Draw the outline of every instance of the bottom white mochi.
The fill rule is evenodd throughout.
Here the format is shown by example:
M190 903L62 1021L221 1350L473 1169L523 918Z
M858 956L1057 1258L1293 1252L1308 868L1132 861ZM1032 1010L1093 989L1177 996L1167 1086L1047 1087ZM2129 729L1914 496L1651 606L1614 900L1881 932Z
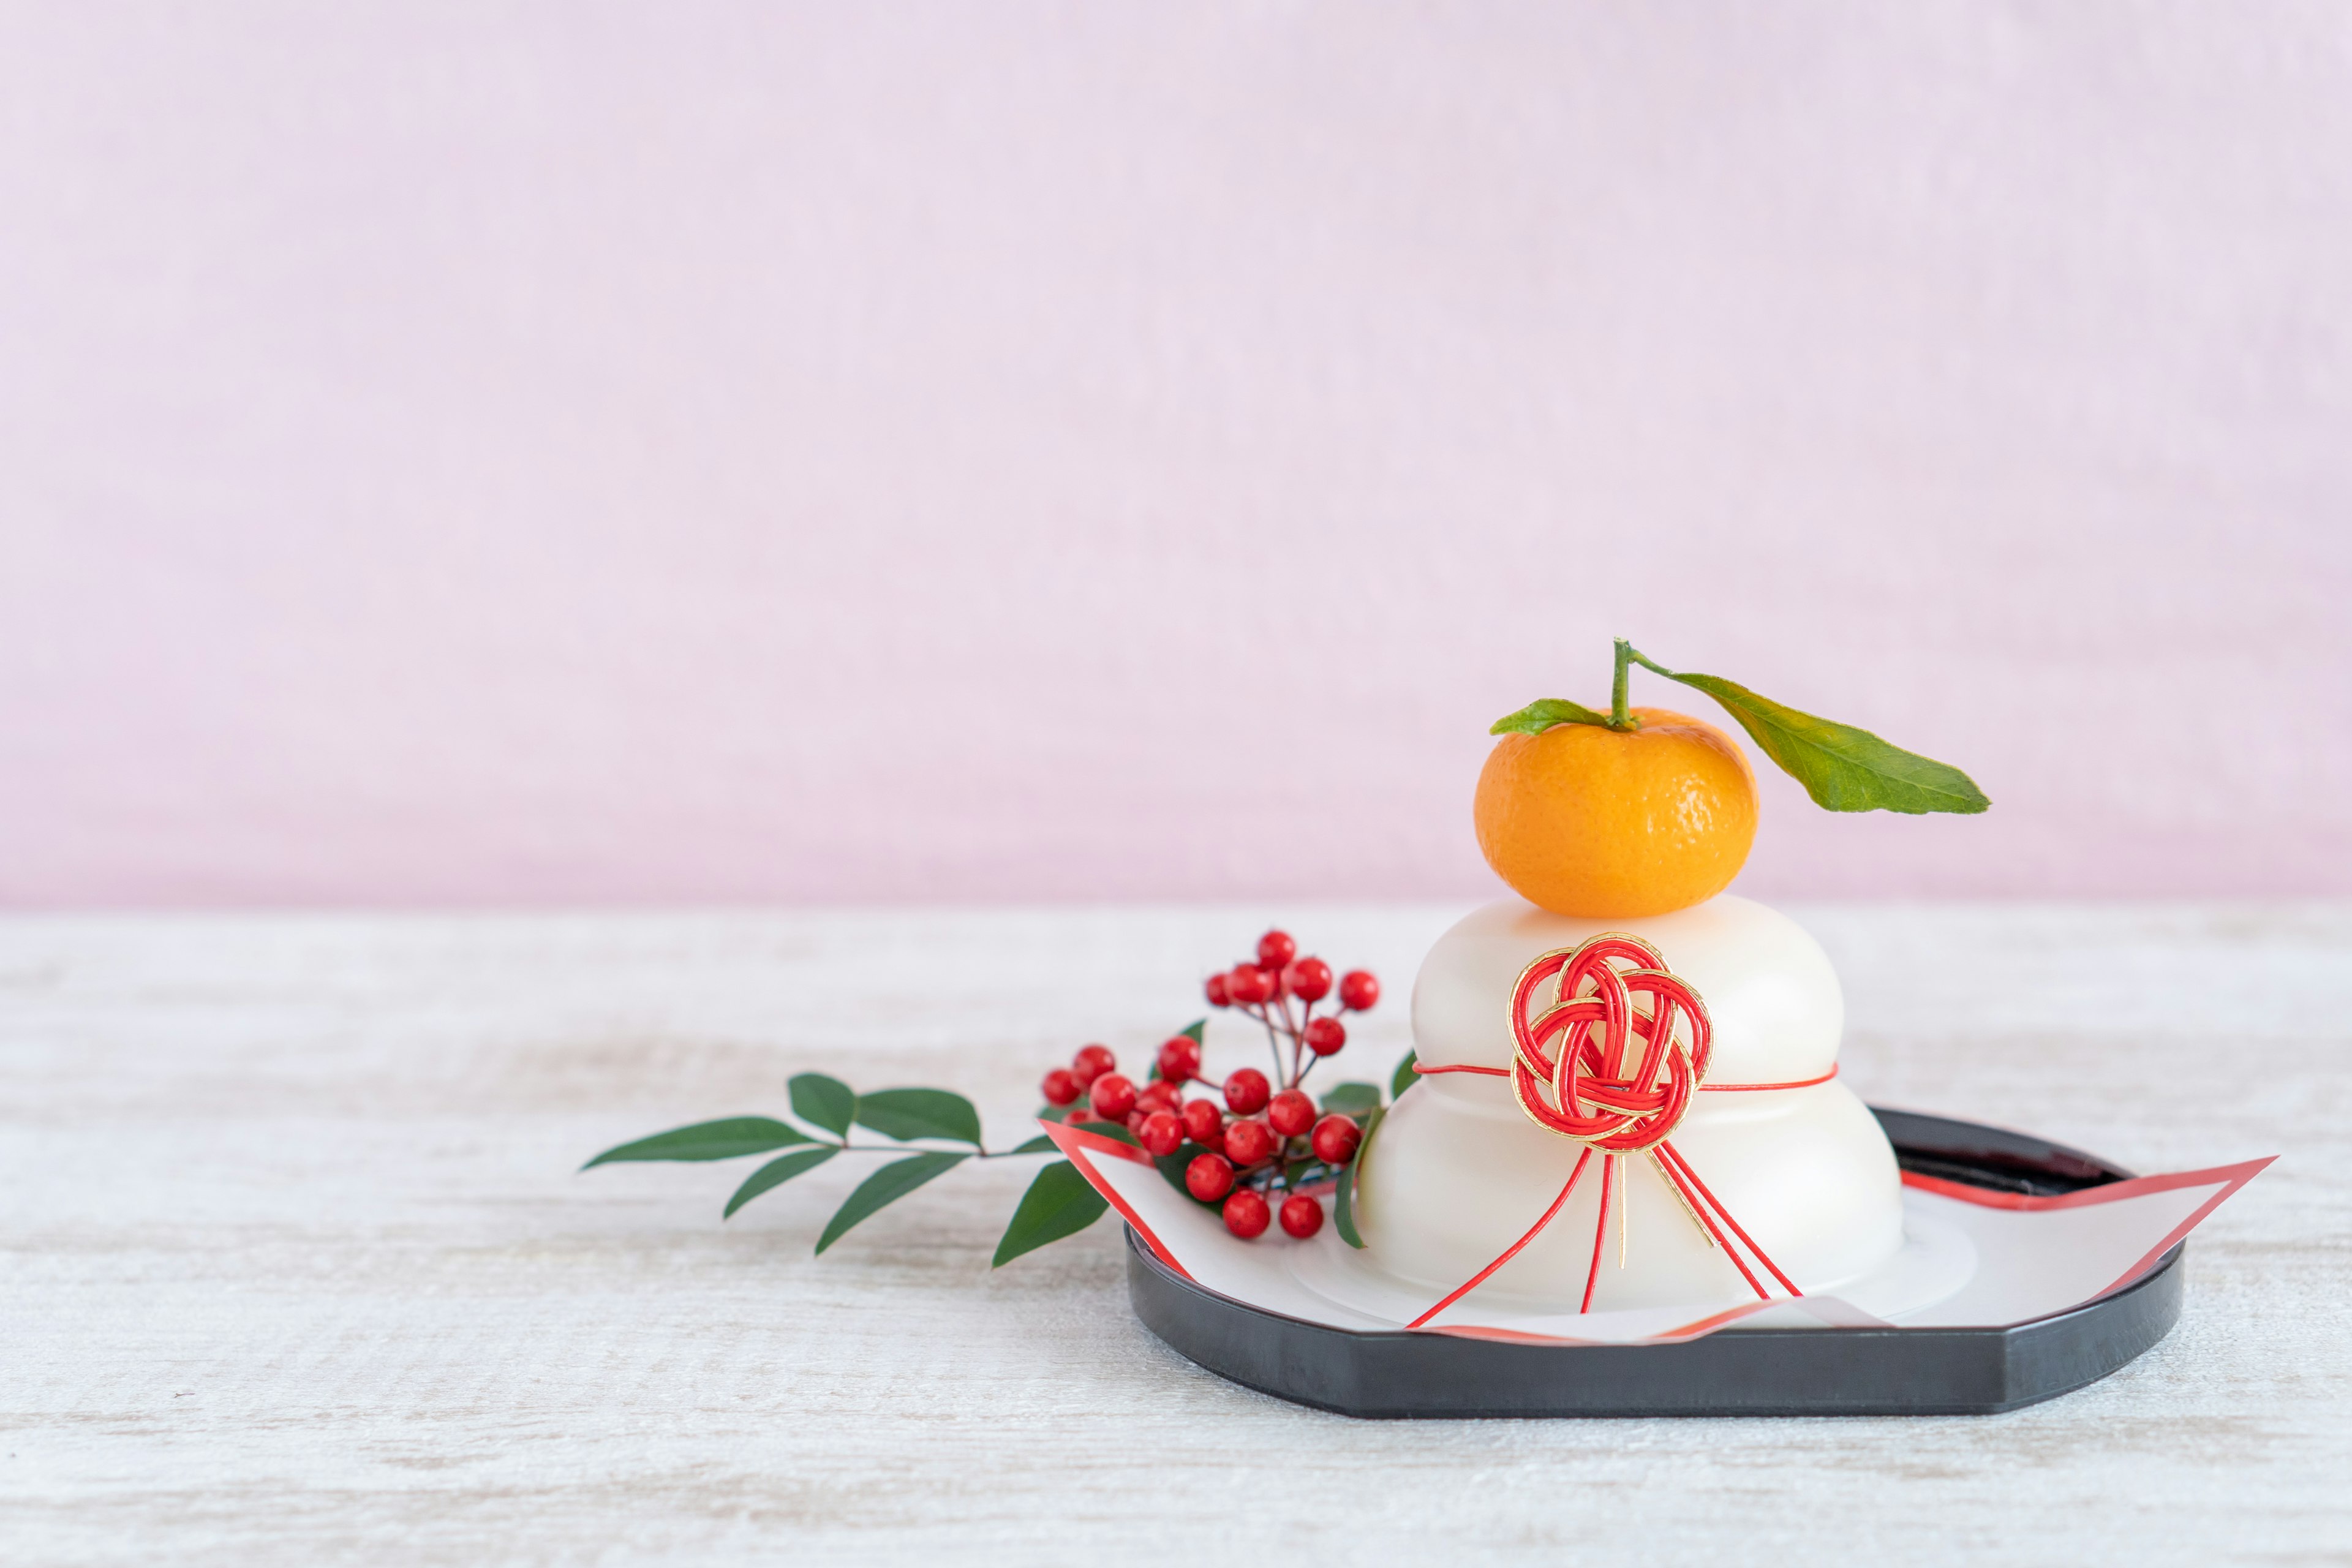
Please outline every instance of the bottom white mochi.
M1889 1141L1857 1096L1833 1079L1801 1088L1748 1090L1730 1086L1806 1082L1833 1071L1843 1024L1843 994L1825 953L1798 924L1762 904L1727 895L1672 914L1638 920L1589 921L1555 916L1515 898L1475 910L1433 946L1417 977L1412 1007L1417 1056L1423 1066L1507 1068L1515 1057L1509 1000L1520 973L1538 957L1614 931L1644 940L1702 999L1712 1023L1713 1053L1704 1083L1669 1139L1674 1151L1777 1269L1806 1294L1831 1289L1884 1266L1904 1243L1900 1177ZM1359 1260L1436 1303L1517 1243L1558 1197L1585 1145L1540 1126L1520 1109L1507 1078L1463 1072L1423 1076L1381 1121L1360 1167L1355 1219L1367 1248ZM1558 1215L1465 1300L1551 1311L1577 1311L1592 1274L1591 1310L1751 1301L1758 1296L1725 1247L1715 1246L1647 1153L1617 1159L1606 1230L1595 1243L1602 1184L1597 1154ZM1774 1296L1788 1292L1742 1248L1750 1268Z

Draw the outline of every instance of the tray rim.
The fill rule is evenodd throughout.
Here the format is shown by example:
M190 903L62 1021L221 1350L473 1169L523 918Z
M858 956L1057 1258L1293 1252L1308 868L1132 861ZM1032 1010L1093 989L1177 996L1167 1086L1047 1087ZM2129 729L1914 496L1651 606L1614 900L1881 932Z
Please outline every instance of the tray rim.
M1145 1326L1180 1354L1229 1381L1310 1407L1365 1418L1429 1418L1776 1415L1996 1414L2056 1397L2106 1377L2158 1342L2177 1324L2183 1294L2184 1239L2139 1279L2063 1311L2010 1325L1959 1328L1884 1326L1734 1330L1680 1344L1625 1346L1522 1344L1392 1329L1352 1330L1308 1321L1216 1293L1167 1267L1129 1225L1125 1228L1131 1305ZM1329 1398L1303 1364L1319 1345L1430 1363L1544 1369L1556 1383L1563 1370L1624 1372L1637 1358L1678 1387L1651 1403L1614 1394L1580 1401L1544 1394L1463 1407L1394 1394L1370 1400ZM1872 1105L1898 1154L1939 1167L1980 1166L1995 1189L2063 1192L2132 1179L2135 1173L2095 1155L2028 1133L1979 1122ZM1719 1368L1705 1369L1712 1387L1696 1398L1682 1397L1703 1363L1819 1361L1824 1347L1849 1359L1870 1351L1914 1357L1976 1384L1968 1390L1927 1382L1902 1394L1881 1390L1789 1398L1766 1393L1753 1398L1720 1385ZM1252 1375L1214 1349L1236 1329L1273 1338L1287 1377ZM2037 1359L2065 1365L2018 1367Z

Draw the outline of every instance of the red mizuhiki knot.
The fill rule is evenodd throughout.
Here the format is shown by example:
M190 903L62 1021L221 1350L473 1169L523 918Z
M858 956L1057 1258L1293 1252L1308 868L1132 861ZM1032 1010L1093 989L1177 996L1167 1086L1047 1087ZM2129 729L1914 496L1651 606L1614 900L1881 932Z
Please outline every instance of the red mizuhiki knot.
M1706 1078L1711 1056L1711 1026L1703 1001L1689 985L1670 973L1654 947L1628 934L1603 933L1579 945L1545 953L1524 969L1513 992L1510 1017L1516 1046L1510 1078L1515 1096L1528 1117L1548 1130L1609 1154L1638 1153L1665 1142L1684 1118ZM1538 993L1549 985L1551 1001L1543 1006Z

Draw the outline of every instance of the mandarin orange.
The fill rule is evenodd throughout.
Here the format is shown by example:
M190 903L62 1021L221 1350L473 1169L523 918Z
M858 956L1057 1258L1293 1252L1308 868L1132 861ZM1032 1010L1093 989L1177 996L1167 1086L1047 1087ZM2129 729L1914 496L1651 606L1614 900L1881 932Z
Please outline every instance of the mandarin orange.
M1740 870L1753 842L1759 807L1754 775L1740 748L1718 728L1685 715L1660 709L1633 708L1641 727L1622 731L1587 723L1561 723L1536 734L1505 733L1495 746L1481 773L1474 809L1477 842L1492 868L1522 897L1555 913L1607 920L1654 915L1694 905L1724 889Z

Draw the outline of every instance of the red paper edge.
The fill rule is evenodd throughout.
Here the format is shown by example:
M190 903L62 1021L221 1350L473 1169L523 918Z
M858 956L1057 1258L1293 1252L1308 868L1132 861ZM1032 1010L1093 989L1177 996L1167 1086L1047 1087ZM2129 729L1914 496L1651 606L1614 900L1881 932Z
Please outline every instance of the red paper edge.
M2109 1295L2143 1276L2222 1203L2273 1163L2278 1156L2269 1156L2221 1167L2130 1179L2060 1194L2034 1195L1979 1188L1908 1171L1901 1173L1904 1185L1984 1206L2029 1211L2088 1206L2145 1194L2220 1183L2220 1188L2098 1296Z
M1108 1138L1041 1119L1040 1125L1055 1146L1140 1237L1162 1263L1184 1279L1197 1282L1139 1215L1093 1166L1091 1156L1107 1155L1150 1167L1151 1162L1141 1149Z

